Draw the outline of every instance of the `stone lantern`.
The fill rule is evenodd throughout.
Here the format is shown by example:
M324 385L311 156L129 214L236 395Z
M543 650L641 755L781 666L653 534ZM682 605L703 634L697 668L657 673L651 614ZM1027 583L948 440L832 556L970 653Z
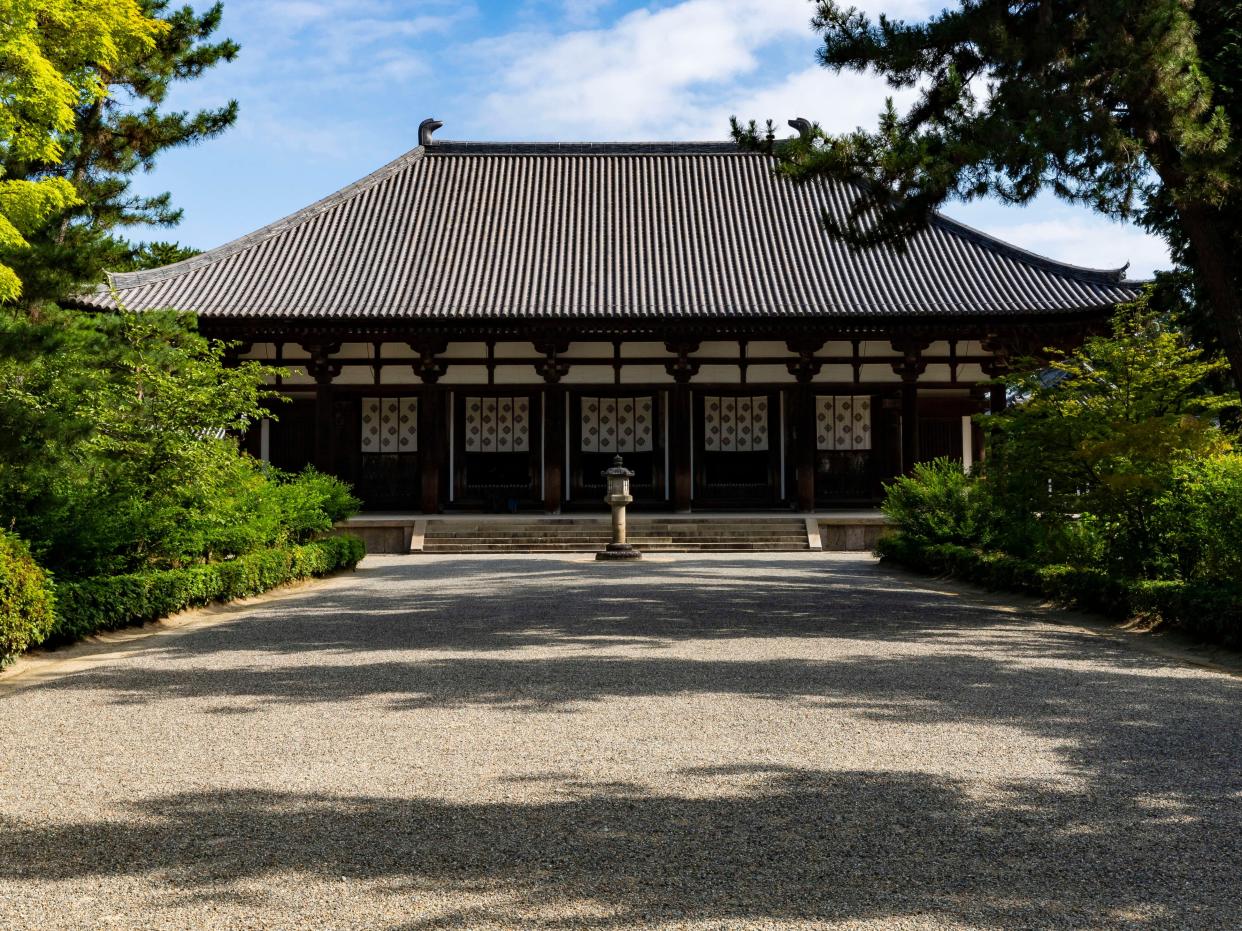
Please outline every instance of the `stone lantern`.
M622 458L619 454L614 460L612 467L601 473L607 482L607 493L604 500L612 509L612 520L613 540L604 551L597 553L596 560L631 560L641 558L641 553L626 542L626 508L633 500L630 490L630 480L634 477L634 473L623 466Z

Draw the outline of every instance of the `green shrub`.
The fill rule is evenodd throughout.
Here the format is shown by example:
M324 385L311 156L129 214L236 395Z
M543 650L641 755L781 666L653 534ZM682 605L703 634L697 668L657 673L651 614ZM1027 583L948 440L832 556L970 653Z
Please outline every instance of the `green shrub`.
M55 623L54 599L49 576L33 559L26 545L14 535L0 531L0 668L24 650L43 642Z
M1235 647L1242 647L1242 581L1227 582L1209 581L1140 581L1131 586L1129 598L1132 614L1150 617L1164 625L1185 631L1199 638Z
M312 467L308 467L297 475L282 477L274 497L278 507L284 532L290 542L302 542L332 529L335 523L357 513L361 503L352 494L349 486L337 478L317 471Z
M1161 499L1156 523L1166 559L1165 575L1189 580L1224 581L1242 579L1242 454L1229 453L1197 459L1183 464L1176 470L1171 489Z
M188 608L260 594L284 583L323 575L341 568L353 569L366 553L362 541L350 536L335 536L298 546L264 550L219 563L169 570L155 570L116 576L99 577L58 585L56 621L49 640L54 643L69 642L98 632L150 622Z
M941 458L916 465L912 475L899 477L886 486L886 496L882 509L895 523L899 531L916 539L932 543L969 543L975 541L978 527L973 481L963 471L961 464L951 459Z
M900 533L881 538L876 549L881 558L928 574L953 576L988 588L1030 594L1061 605L1080 608L1118 619L1140 616L1149 618L1164 627L1177 629L1199 638L1231 646L1242 646L1242 581L1122 580L1100 569L1066 565L1043 566L997 552L987 552L955 544L924 542Z

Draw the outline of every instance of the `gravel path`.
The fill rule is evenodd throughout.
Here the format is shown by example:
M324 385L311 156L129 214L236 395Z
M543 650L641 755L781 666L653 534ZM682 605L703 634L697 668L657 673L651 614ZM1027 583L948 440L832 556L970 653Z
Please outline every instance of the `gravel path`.
M1139 649L1131 637L1048 623L1040 611L883 570L865 556L801 556L686 556L625 566L552 558L370 557L357 574L284 594L212 623L141 638L38 679L0 680L0 928L376 928L401 929L1242 928L1242 680Z

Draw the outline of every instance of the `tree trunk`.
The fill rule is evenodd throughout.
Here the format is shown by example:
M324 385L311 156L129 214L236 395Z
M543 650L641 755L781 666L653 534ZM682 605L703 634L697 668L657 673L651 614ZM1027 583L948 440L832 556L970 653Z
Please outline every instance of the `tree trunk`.
M1212 208L1203 203L1178 203L1177 208L1192 247L1194 265L1208 298L1224 351L1231 366L1236 386L1242 391L1242 300L1231 270L1236 259L1229 255L1225 240L1212 215Z

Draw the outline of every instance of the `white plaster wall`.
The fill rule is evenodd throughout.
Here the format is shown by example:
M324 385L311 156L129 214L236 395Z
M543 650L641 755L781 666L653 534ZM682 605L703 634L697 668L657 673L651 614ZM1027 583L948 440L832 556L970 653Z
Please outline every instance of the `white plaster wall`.
M847 341L828 341L824 346L817 354L827 356L853 357L853 346L851 342Z
M445 352L441 355L445 358L472 358L485 359L487 354L487 347L485 342L450 342Z
M785 343L778 341L757 341L748 343L747 350L748 359L771 358L781 358L788 359L792 356Z
M282 383L285 385L315 385L315 380L305 373L293 372L289 372L283 376Z
M566 384L613 384L615 379L614 370L610 367L594 365L572 366L562 381Z
M285 360L298 359L309 359L311 355L298 344L290 342L286 342L283 346L283 357Z
M814 377L813 382L819 383L823 382L842 383L854 382L854 370L852 365L844 364L825 364L818 375Z
M369 343L347 343L342 345L341 350L333 355L333 358L350 359L369 359L373 358L375 354L373 345ZM409 356L408 349L403 355Z
M934 381L950 381L952 376L952 367L947 364L936 364L928 364L924 372L920 377L921 380Z
M384 366L381 372L381 384L390 385L421 385L422 381L413 371L409 364Z
M440 380L440 384L455 385L487 385L488 371L486 365L454 365L448 367L446 375Z
M674 379L667 372L663 366L643 365L623 366L621 380L623 384L674 384Z
M740 367L735 365L703 365L693 380L696 383L714 383L741 384Z
M959 365L959 372L958 376L959 380L966 383L976 383L990 380L988 376L984 373L980 364L974 363Z
M868 363L861 366L861 380L865 382L896 383L901 383L901 378L893 370L890 363Z
M532 343L526 342L509 341L495 343L495 358L499 359L514 358L529 358L537 354Z
M608 342L575 342L570 344L569 349L560 356L566 359L590 357L601 358L611 358L613 354L613 345Z
M530 384L542 384L543 380L536 372L534 366L528 365L497 365L495 371L495 384L501 385ZM486 378L486 369L484 369L484 381Z
M623 358L651 357L664 358L673 356L665 348L663 342L627 342L622 344L621 354Z
M333 384L359 385L374 384L374 370L369 366L358 366L344 366L340 375L334 379Z
M867 340L860 343L860 355L864 357L892 357L896 356L889 341L885 340Z
M274 343L256 343L251 346L250 350L241 356L242 359L247 360L265 361L274 359L276 347Z
M702 343L697 351L691 354L691 357L699 356L704 357L738 357L740 353L738 341L707 341Z
M747 384L781 384L796 383L795 377L789 373L786 364L752 364L747 367ZM786 356L790 355L786 352Z

